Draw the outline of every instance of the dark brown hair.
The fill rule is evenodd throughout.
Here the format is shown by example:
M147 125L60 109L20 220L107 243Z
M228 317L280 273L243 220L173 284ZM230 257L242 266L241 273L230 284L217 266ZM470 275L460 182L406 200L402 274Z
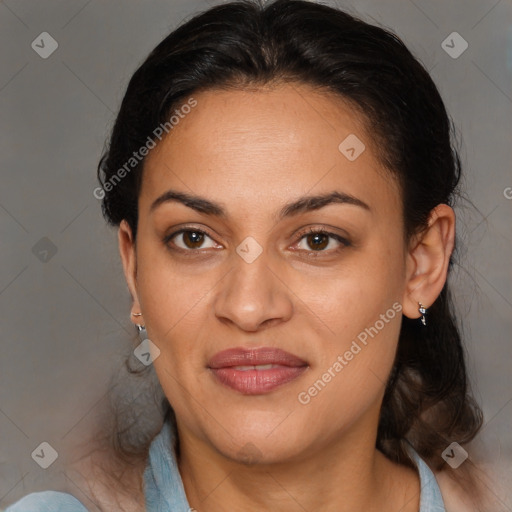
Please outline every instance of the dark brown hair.
M98 166L98 179L105 190L102 205L105 220L116 226L125 218L136 237L138 213L137 207L144 163L144 158L114 186L104 187L154 132L155 128L168 121L172 111L198 91L213 89L243 89L287 82L307 84L348 102L363 115L383 166L400 183L406 240L425 229L431 209L442 203L453 205L461 170L460 158L454 144L455 131L436 86L426 70L395 34L340 10L316 3L298 0L279 0L262 5L255 1L239 1L216 6L192 18L168 35L151 53L131 78L113 129L109 145ZM434 470L447 467L440 453L452 442L467 443L475 436L482 423L481 411L469 395L464 351L447 284L428 312L428 325L403 317L396 358L383 401L376 445L392 460L411 466L405 448L408 441ZM126 461L146 455L153 434L143 436L141 425L133 421L140 437L126 436L115 421L112 437L118 454L124 455ZM172 409L156 385L159 418L172 415ZM130 372L144 375L151 371L130 364Z

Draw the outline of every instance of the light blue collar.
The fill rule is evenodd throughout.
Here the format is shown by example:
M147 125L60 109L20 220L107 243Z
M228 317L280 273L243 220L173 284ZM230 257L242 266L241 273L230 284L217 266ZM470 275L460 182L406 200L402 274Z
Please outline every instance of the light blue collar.
M174 429L167 420L160 431L151 443L149 453L149 462L144 472L145 498L146 512L189 512L191 508L187 500L178 466L175 452L176 448L176 441Z
M434 474L411 445L407 445L407 450L417 468L419 473L421 490L420 499L420 507L419 512L446 512L440 489Z

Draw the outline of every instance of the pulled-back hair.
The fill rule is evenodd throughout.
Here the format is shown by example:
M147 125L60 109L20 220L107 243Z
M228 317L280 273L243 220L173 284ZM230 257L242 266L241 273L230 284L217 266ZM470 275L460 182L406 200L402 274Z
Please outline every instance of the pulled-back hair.
M428 72L394 33L329 6L301 0L279 0L264 4L253 1L239 1L217 6L188 20L159 43L131 78L113 129L108 147L98 165L98 177L104 190L102 209L107 222L116 226L125 218L135 238L137 233L138 203L144 164L144 158L111 187L106 184L154 134L155 128L169 121L172 112L200 91L220 89L250 89L282 83L303 83L347 102L362 115L381 164L400 185L406 241L426 228L430 212L440 203L453 205L462 165L455 144L455 129L437 89ZM429 310L427 327L403 316L396 357L383 400L376 446L394 461L411 466L405 444L409 441L433 469L447 468L441 454L451 442L467 443L475 436L482 424L482 414L469 395L464 351L447 283ZM118 455L126 461L144 460L155 430L144 433L142 423L134 421L131 427L124 427L127 408L117 408L111 440ZM173 417L172 408L156 385L159 418ZM151 379L150 369L135 367L128 361L130 372Z

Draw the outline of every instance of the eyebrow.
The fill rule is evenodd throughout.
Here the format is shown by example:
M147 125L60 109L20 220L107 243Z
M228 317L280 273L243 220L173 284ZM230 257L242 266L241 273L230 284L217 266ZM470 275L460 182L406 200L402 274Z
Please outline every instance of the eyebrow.
M370 207L363 201L349 194L337 191L324 194L304 196L285 205L279 212L277 218L280 220L284 218L311 211L317 210L331 204L343 204L357 206L367 211L371 211ZM223 218L228 216L226 210L219 204L204 198L186 193L173 190L168 190L154 201L150 207L150 213L164 203L173 202L180 203L203 214L211 215Z

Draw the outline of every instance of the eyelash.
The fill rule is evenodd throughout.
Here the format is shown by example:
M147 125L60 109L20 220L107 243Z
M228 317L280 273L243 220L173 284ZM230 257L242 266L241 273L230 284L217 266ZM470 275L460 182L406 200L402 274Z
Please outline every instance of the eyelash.
M299 242L309 235L313 235L318 234L324 235L337 241L342 246L335 249L314 251L314 250L307 251L309 255L315 257L322 253L329 254L334 252L338 252L344 248L352 245L349 240L335 233L329 232L324 229L314 228L307 228L306 230L299 233Z
M299 238L295 245L301 242L303 239L309 235L313 235L318 234L327 236L335 240L340 243L342 247L339 247L335 249L327 250L320 250L316 251L314 250L306 251L310 256L315 257L322 253L326 254L330 254L334 252L338 252L345 247L351 247L351 242L345 238L337 234L327 231L324 229L309 228L299 233ZM183 253L200 253L201 248L195 249L184 249L180 247L172 247L168 244L172 239L181 234L193 232L194 233L198 233L206 236L213 240L213 237L207 232L203 230L194 228L183 228L164 237L163 242L170 250Z

